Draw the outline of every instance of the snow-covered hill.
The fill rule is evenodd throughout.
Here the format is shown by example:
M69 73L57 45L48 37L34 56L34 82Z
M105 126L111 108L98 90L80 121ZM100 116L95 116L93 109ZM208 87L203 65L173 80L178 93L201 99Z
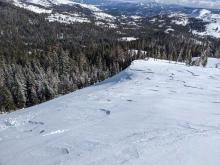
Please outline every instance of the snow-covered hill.
M204 10L200 10L200 12L198 16L197 17L197 18L202 20L207 23L206 28L205 26L205 31L201 32L193 31L193 33L203 36L207 36L208 35L213 37L220 38L220 12L218 13L214 13L209 10L203 9Z
M74 164L79 165L117 165L121 164L132 165L173 165L198 165L219 164L220 160L220 87L220 79L219 60L211 59L208 65L211 68L192 67L188 67L181 63L176 63L165 61L151 59L134 61L130 67L124 71L110 79L91 87L81 90L34 107L22 110L9 114L4 114L0 115L0 164L5 165L36 165L70 165Z
M83 1L79 0L5 0L8 1L12 1L13 4L19 7L27 9L40 14L44 13L46 15L46 19L52 22L56 21L67 24L80 23L94 23L98 26L108 27L112 28L123 27L126 29L129 27L134 29L146 26L145 21L154 19L153 25L154 24L158 25L158 28L167 33L174 32L181 32L185 29L186 33L192 33L199 36L211 36L216 38L220 38L220 10L214 9L206 9L188 8L183 6L167 4L163 4L154 2L147 2L143 3L137 2L130 2L107 0L109 1L97 0L87 0Z
M47 14L47 18L45 18L51 22L55 22L55 21L68 24L77 23L75 22L84 23L89 23L95 21L100 24L109 26L113 27L116 18L115 17L111 15L106 13L96 6L91 4L78 2L79 1L67 0L13 0L13 4L19 7L32 11L36 13L43 14L41 13Z
M206 36L210 36L216 38L220 38L220 11L203 9L189 9L187 10L181 9L178 11L171 11L159 17L157 16L152 17L152 19L150 20L152 24L156 24L160 27L168 27L168 29L173 29L173 31L178 31L179 27L176 27L176 25L181 26L187 30L189 32L191 32L196 35L202 37Z

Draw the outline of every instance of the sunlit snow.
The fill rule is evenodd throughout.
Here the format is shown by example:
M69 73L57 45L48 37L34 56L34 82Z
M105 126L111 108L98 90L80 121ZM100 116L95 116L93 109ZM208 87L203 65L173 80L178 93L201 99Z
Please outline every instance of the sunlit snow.
M208 35L216 38L220 38L220 12L219 14L215 14L208 10L204 9L203 8L200 12L199 16L197 18L201 19L205 22L207 23L206 28L207 29L203 32L199 32L194 30L193 33L199 35L203 36L207 36Z
M7 114L0 115L0 164L5 165L109 165L117 165L122 164L133 165L217 165L220 161L220 69L215 65L220 63L220 60L214 59L210 60L207 68L197 67L189 67L182 63L171 62L159 60L150 59L148 60L138 60L133 62L130 67L117 75L105 81L98 84L33 107Z

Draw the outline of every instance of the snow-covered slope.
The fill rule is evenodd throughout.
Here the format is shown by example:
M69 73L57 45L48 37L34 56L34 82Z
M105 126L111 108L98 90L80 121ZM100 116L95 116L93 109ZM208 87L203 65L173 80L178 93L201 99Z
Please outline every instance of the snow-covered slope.
M108 26L113 24L116 18L111 15L106 13L94 5L85 3L81 3L73 0L13 0L13 4L19 7L32 11L36 13L44 13L48 15L46 19L52 22L58 21L59 22L69 24L76 23L74 22L85 23L91 22L94 20L98 22L103 22L104 25L108 25Z
M13 3L15 5L37 13L45 13L46 19L52 22L58 21L59 22L68 24L72 24L76 22L83 23L95 23L95 25L105 27L116 28L121 26L127 28L136 29L141 27L146 26L145 21L152 17L149 21L167 33L171 33L171 32L185 29L186 32L201 36L211 36L216 38L220 38L220 10L214 9L208 9L189 8L177 5L170 5L162 4L154 2L145 2L147 3L134 2L114 1L110 0L104 1L100 0L100 1L87 0L83 1L79 0L12 0ZM5 0L10 2L11 0Z
M168 17L173 19L172 22L173 24L185 26L188 24L188 18L186 14L180 13L171 13Z
M216 38L220 38L220 10L208 9L210 10L204 9L200 9L186 8L188 9L182 8L177 9L179 10L170 10L165 13L160 15L160 14L155 16L151 18L150 22L153 24L157 25L160 27L170 27L169 29L164 32L168 33L170 28L174 30L174 31L178 31L179 29L183 29L185 28L186 32L192 33L199 36L203 37L206 36L210 36ZM183 26L180 28L178 27ZM179 25L177 26L174 25Z
M220 59L213 58L209 58L208 62L206 66L210 68L220 68Z
M201 9L199 14L197 18L202 20L207 23L205 31L201 32L193 31L194 34L197 34L202 36L206 36L208 35L213 37L220 38L220 13L214 13L209 10L205 9Z
M188 67L180 63L169 63L168 61L154 60L144 60L134 61L129 68L112 78L94 86L81 90L34 107L22 110L9 114L0 115L0 164L5 165L70 165L74 164L79 165L117 165L121 164L132 165L187 165L217 165L220 161L220 74L219 68ZM218 61L212 60L209 66L215 65Z

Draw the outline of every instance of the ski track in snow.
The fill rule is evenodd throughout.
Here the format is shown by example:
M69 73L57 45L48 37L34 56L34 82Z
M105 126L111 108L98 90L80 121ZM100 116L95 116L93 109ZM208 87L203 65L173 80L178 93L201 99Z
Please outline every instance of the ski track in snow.
M3 165L36 165L70 165L74 164L79 165L155 165L198 165L219 165L220 157L220 69L207 65L211 68L192 67L188 67L183 64L159 60L150 59L134 61L131 66L124 71L109 79L94 86L89 87L36 106L8 114L4 114L0 115L0 164ZM210 60L215 64L215 60Z

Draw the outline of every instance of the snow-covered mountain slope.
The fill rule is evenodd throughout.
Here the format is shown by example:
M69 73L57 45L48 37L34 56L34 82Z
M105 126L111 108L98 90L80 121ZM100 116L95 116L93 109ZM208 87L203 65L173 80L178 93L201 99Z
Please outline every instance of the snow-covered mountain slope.
M212 36L218 38L220 38L220 12L218 13L214 13L209 10L203 9L203 11L202 9L197 17L198 19L202 19L203 21L207 23L205 30L206 31L201 32L195 31L193 31L193 33L204 36L208 36L206 35Z
M19 7L27 9L37 13L45 13L46 19L52 22L57 21L62 23L71 24L78 22L81 23L94 23L98 26L108 27L113 28L121 27L134 29L146 26L145 21L148 20L153 20L149 17L156 17L155 23L158 27L167 33L171 33L170 29L178 33L184 29L188 33L192 33L199 36L211 36L216 38L220 38L220 10L214 9L201 9L189 8L177 5L169 5L153 2L148 2L144 3L136 2L112 1L113 0L104 1L100 0L96 1L90 0L83 1L77 0L12 0L13 4Z
M153 24L157 24L160 28L161 26L170 28L174 30L174 31L178 31L179 27L182 26L181 29L184 28L189 32L201 37L208 36L210 36L216 38L220 38L220 10L216 10L198 9L191 9L185 10L180 8L179 11L170 11L167 13L160 16L155 16L149 21Z
M186 14L180 13L172 13L167 17L172 18L172 21L171 21L173 24L185 26L187 25L189 21L188 22L188 18Z
M179 13L175 13L172 15L176 16L177 20L174 19L173 23L180 25L185 26L189 24L190 23L189 20L191 18L195 18L197 21L200 20L202 21L197 23L199 27L199 23L203 23L205 27L204 26L204 30L193 30L192 28L192 33L201 36L209 36L217 38L220 38L220 11L215 11L204 9L194 9L191 14L182 13L178 14ZM173 18L175 18L174 16Z
M47 14L47 19L51 22L57 21L62 23L71 24L76 22L85 23L94 22L92 21L102 22L103 25L109 25L107 26L114 24L115 18L115 17L111 15L106 13L96 6L91 4L76 2L78 1L64 0L17 0L13 0L13 4L19 7L32 11L36 13L43 13Z
M177 165L196 165L219 164L220 160L220 87L220 69L215 67L211 68L192 67L188 67L181 63L174 63L166 61L156 60L151 59L134 61L129 68L112 78L94 86L81 90L34 107L22 110L9 114L0 115L0 164L5 165L22 165L26 164L39 165L70 165L74 164L81 165L115 165L121 164L132 165L136 164L141 165ZM219 60L212 59L209 67L219 63Z

